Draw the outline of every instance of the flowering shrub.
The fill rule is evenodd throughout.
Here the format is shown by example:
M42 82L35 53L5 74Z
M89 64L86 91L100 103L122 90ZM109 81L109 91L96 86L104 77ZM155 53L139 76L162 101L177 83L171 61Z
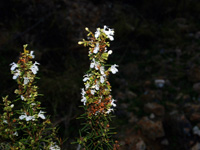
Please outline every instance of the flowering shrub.
M105 25L103 29L98 28L94 35L87 27L86 29L89 33L88 32L89 41L84 40L84 39L77 44L82 44L85 46L89 46L89 59L91 60L90 67L88 71L84 76L83 80L85 85L81 92L82 96L81 102L83 102L83 107L85 110L85 112L80 118L86 119L83 127L80 131L80 139L78 139L78 143L86 150L115 150L119 148L118 142L113 142L111 135L116 133L110 133L111 127L110 129L109 121L111 121L111 114L114 110L116 100L113 99L110 92L111 90L111 86L108 80L108 77L110 73L114 74L118 72L117 65L110 65L106 64L108 57L112 54L112 50L106 50L110 45L107 39L113 41L114 39L113 34L114 36L114 30L110 29Z
M33 51L26 50L27 45L24 45L24 52L20 54L19 62L15 63L13 62L11 65L11 72L13 75L13 79L17 81L18 87L15 91L17 95L17 99L13 101L8 100L8 95L3 100L3 113L0 117L0 149L25 150L29 149L36 150L60 150L60 146L57 144L61 143L56 136L56 128L52 126L48 116L47 118L45 115L44 108L40 107L41 103L42 102L36 101L36 97L39 95L37 91L38 87L33 83L35 83L36 75L39 69L38 68L39 63L35 61L34 64L31 60L36 56L33 55ZM18 107L14 107L16 104Z

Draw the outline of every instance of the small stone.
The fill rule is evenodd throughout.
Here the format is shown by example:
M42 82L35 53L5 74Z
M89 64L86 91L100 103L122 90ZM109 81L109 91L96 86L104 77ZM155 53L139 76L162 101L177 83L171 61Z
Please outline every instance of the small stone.
M163 145L167 145L165 146L169 145L169 141L166 139L162 140L161 143Z
M156 79L155 81L155 85L159 88L163 88L165 84L165 80L161 79Z
M146 150L146 145L143 140L140 140L136 145L136 150Z
M155 116L152 112L150 115L150 119L154 119L155 117Z
M155 140L156 138L163 137L165 134L162 123L161 121L157 121L155 122L151 120L148 119L148 117L143 117L138 123L139 127L140 126L143 133L144 134L150 138L151 139Z
M155 103L147 103L146 105L145 103L144 110L144 111L148 113L152 113L158 116L163 116L165 114L165 110L163 106L159 104Z
M200 143L196 143L190 150L200 150Z
M200 120L200 113L196 112L198 113L194 113L190 116L190 120L195 122L199 122Z
M200 83L195 83L193 86L193 90L198 93L200 94Z

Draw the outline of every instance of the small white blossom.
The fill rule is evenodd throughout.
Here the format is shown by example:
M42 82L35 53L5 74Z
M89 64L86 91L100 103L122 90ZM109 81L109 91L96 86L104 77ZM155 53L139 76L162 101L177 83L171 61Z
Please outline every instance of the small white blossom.
M100 76L100 82L103 83L104 83L105 79L104 80L104 76Z
M8 124L7 120L3 120L3 123Z
M24 96L22 95L21 94L21 99L24 100Z
M95 33L95 38L97 39L99 37L100 33L100 28L97 28L97 31Z
M99 82L95 85L95 88L98 92L99 88Z
M49 149L50 150L61 150L59 146L57 145L56 144L55 142L53 145L52 143Z
M98 70L99 62L95 61L95 59L92 59L92 61L90 65L90 68L94 68L94 66L96 70Z
M9 64L11 65L11 71L15 70L18 66L17 64L13 62L14 63Z
M13 77L14 80L16 80L20 74L20 70L16 69L18 70L15 70Z
M14 106L14 104L11 104L10 107L13 108Z
M117 73L119 71L117 70L119 69L115 68L119 66L115 64L111 66L111 69L110 69L113 74Z
M24 85L25 85L29 82L29 78L28 77L24 77Z
M111 104L113 107L116 107L116 104L114 102L117 100L112 99Z
M93 51L93 53L97 54L99 50L99 43L97 43Z
M32 51L31 50L30 55L34 60L35 56L33 55L34 51Z
M89 75L87 74L82 77L84 77L83 81L86 82L88 79L89 81Z
M112 50L109 50L108 53L110 56L112 54Z
M105 112L108 114L112 111L114 111L113 108L111 108L107 110L109 111Z
M96 91L95 90L91 90L91 94L94 95Z
M104 70L105 72L104 66L101 66L100 68L100 72L103 76L105 74Z
M30 68L33 73L33 74L37 74L37 72L39 69L37 65L39 65L39 63L35 61L35 63L30 67L32 68Z
M20 121L21 120L26 119L26 121L35 120L35 117L33 116L27 116L27 114L25 112L24 114L19 116Z
M114 39L114 36L113 38L114 34L114 30L109 28L108 27L104 25L104 32L111 41L115 40Z
M39 115L38 113L38 117L42 118L40 119L45 119L46 117L44 115L45 112L40 110Z
M90 85L88 82L86 85L85 83L85 88L88 89Z
M18 132L16 131L17 132L13 133L13 135L18 136Z
M85 103L83 104L85 105L87 100L85 96L86 93L84 89L82 87L82 92L81 93L82 97L81 102Z

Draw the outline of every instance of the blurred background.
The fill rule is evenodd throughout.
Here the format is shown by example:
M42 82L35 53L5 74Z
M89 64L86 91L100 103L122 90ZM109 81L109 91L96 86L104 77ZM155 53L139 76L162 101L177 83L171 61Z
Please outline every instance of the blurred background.
M115 30L115 39L111 44L111 48L114 52L109 58L108 64L119 64L119 72L115 75L111 75L109 79L112 87L112 95L117 101L117 109L112 124L118 133L114 138L118 140L121 145L122 150L200 150L200 98L200 2L195 0L106 0L0 0L0 77L1 81L0 88L0 97L9 95L10 99L15 99L14 91L17 87L16 82L11 77L9 64L18 60L19 54L23 49L23 44L29 44L28 49L35 51L36 59L40 64L40 70L38 75L40 79L37 83L39 90L44 96L38 98L46 108L46 112L51 115L52 123L59 126L58 135L62 138L67 140L64 144L64 149L73 150L78 146L69 144L75 141L78 136L78 131L81 120L76 119L79 115L83 113L83 109L78 106L83 105L80 101L81 97L80 90L84 85L82 80L85 73L89 68L88 49L78 45L77 42L86 37L87 33L84 28L88 27L91 31L95 32L96 28L106 25Z

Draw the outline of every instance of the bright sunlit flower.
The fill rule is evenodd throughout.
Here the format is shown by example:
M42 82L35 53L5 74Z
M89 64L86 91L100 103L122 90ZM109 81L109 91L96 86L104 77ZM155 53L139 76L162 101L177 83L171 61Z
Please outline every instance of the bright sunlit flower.
M50 150L60 150L60 148L57 144L56 146L56 143L53 144L52 143L49 149Z
M108 27L104 25L104 32L111 41L115 40L114 39L114 36L113 38L114 34L114 30L109 28Z
M39 63L35 61L35 63L30 67L32 68L30 68L33 73L33 74L37 74L38 69L39 70L37 65L39 65Z
M24 77L24 85L25 85L29 82L29 78L28 77Z
M97 39L99 37L100 33L100 28L97 28L97 31L95 33L95 38Z
M9 64L11 65L11 71L15 70L18 66L17 64L13 62L14 63Z
M33 55L34 51L32 51L31 50L30 55L34 60L35 56Z
M45 112L40 110L39 115L38 113L38 117L42 118L40 119L45 119L46 117L44 115Z
M13 77L14 80L16 80L20 74L20 70L16 69L18 70L15 70Z
M115 64L111 66L111 69L110 69L113 74L117 73L119 71L117 70L119 69L115 68L119 66Z
M25 112L24 114L19 116L20 121L21 120L25 119L27 121L33 120L34 122L35 118L34 116L27 116L27 114Z
M93 53L97 54L99 50L99 43L97 43L94 49Z
M109 50L108 53L110 56L112 54L112 50Z

